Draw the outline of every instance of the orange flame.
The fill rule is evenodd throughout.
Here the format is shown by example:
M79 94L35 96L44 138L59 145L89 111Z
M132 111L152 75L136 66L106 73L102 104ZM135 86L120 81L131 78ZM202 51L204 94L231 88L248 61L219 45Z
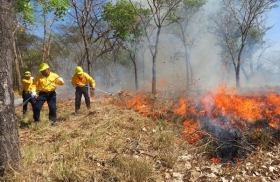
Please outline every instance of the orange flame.
M212 158L210 159L213 163L217 164L220 163L221 159L219 158Z
M201 139L201 135L202 134L198 133L200 126L199 128L198 122L194 122L186 120L184 123L185 128L184 133L186 139L189 143L197 145L199 141L200 137Z
M174 103L169 108L165 105L158 107L159 100L150 98L142 93L138 93L134 96L130 95L131 96L128 101L121 102L126 107L133 109L144 116L148 116L157 119L163 116L167 119L172 110L173 114L180 115L185 119L184 124L185 127L184 134L189 142L196 144L201 135L198 131L201 129L198 123L197 119L202 116L209 117L214 122L219 122L219 117L225 118L232 126L241 130L246 129L255 125L257 121L266 122L267 125L275 129L279 129L280 121L280 95L270 90L264 90L262 94L250 92L252 93L240 94L235 88L228 88L220 85L217 90L208 93L204 96L192 96L192 98L185 97Z
M187 113L187 102L189 102L185 99L181 98L180 101L180 106L182 106L174 111L175 114L184 115Z
M210 92L203 98L201 100L204 110L205 114L214 121L216 117L223 116L227 117L232 123L232 125L240 129L245 129L249 125L255 124L256 121L261 120L266 120L271 128L279 129L280 119L280 95L273 93L266 93L266 96L257 95L252 93L247 93L247 96L242 95L238 95L237 91L233 89L228 89L228 90L224 87L220 86L216 91L212 93Z

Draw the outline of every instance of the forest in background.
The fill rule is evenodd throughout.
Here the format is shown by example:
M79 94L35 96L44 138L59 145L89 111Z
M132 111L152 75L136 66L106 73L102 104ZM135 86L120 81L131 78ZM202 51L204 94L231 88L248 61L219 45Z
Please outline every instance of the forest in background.
M13 180L21 179L32 180L40 179L55 180L94 180L110 179L114 181L124 180L139 181L162 179L167 180L204 180L208 179L220 181L247 180L259 179L263 181L277 180L279 176L278 144L279 140L279 100L278 87L254 89L254 92L227 92L222 88L213 92L190 94L214 83L226 83L239 89L257 81L253 87L272 84L278 73L278 51L266 52L271 46L265 38L269 30L274 28L265 22L269 17L269 12L278 8L277 1L265 1L261 0L243 1L228 0L220 1L149 1L141 2L121 1L116 2L96 1L35 1L23 0L17 2L16 8L18 21L14 21L13 16L13 1L3 1L0 13L2 29L0 50L3 57L0 68L1 84L0 94L1 106L0 174L2 179ZM94 100L96 107L79 115L71 115L72 100L58 100L58 125L52 128L45 117L39 125L33 124L31 113L26 117L17 116L21 107L14 108L12 86L20 91L20 75L27 69L38 75L38 65L42 62L46 62L67 81L76 65L81 65L89 74L94 76L99 86L108 91L114 88L137 90L144 88L152 93L132 94L118 89L118 94ZM22 49L16 35L17 30L22 35L33 37L36 41ZM68 27L72 21L76 23L61 38L58 27ZM67 42L69 33L80 35L72 42ZM30 30L40 30L41 34L30 34ZM144 78L142 83L139 75L142 71ZM10 69L13 68L13 84L11 77ZM94 170L85 166L96 165ZM64 23L54 26L64 18ZM32 42L27 39L21 45ZM25 58L30 58L28 67ZM54 56L54 50L58 51L58 56ZM18 172L16 166L24 170ZM13 58L13 67L9 64ZM138 66L142 62L142 70ZM9 164L5 172L5 164ZM48 14L54 18L48 19ZM43 111L42 116L48 115ZM142 141L144 134L147 138ZM72 45L71 49L66 46Z
M109 92L116 92L123 89L133 91L145 90L154 93L161 91L181 92L182 90L194 91L203 90L221 84L236 85L236 87L252 87L268 85L274 85L279 75L279 50L268 51L277 40L267 40L266 38L273 26L269 24L269 13L278 7L279 1L251 1L244 3L231 0L215 1L198 0L154 1L112 1L102 0L94 1L88 0L52 1L42 0L31 1L21 0L17 6L17 25L14 30L15 41L14 46L15 57L13 67L13 75L14 89L21 90L21 76L26 70L30 70L35 75L39 74L38 67L41 62L49 63L53 71L58 72L68 83L74 73L74 69L78 65L95 78L98 87Z

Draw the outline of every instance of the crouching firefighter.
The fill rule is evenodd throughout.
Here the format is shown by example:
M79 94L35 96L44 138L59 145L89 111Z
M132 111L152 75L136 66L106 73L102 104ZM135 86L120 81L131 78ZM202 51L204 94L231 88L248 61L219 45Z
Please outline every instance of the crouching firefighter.
M80 108L82 95L84 96L87 109L90 109L90 105L89 88L88 84L90 83L91 85L90 89L93 90L95 89L95 81L90 75L83 71L82 67L78 66L77 66L75 70L76 73L72 76L71 84L75 87L76 87L75 96L75 113L79 113L78 112Z
M31 72L30 71L26 71L24 74L24 78L22 80L22 84L23 88L22 92L23 104L23 114L24 116L27 112L28 104L30 102L32 107L32 111L33 111L35 103L36 91L35 93L36 88L34 84L33 86L33 80L35 79L31 76Z

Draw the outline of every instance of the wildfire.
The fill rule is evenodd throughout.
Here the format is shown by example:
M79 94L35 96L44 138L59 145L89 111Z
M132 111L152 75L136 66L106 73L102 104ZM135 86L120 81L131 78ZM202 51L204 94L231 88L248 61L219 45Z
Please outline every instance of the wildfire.
M268 93L264 96L248 93L247 96L242 95L238 95L235 90L226 90L225 87L220 87L217 91L213 93L209 93L203 98L202 102L206 111L207 115L212 119L220 116L224 116L228 118L232 122L231 124L236 127L240 129L244 129L251 125L255 124L257 121L264 120L268 122L271 127L278 129L280 120L280 95L273 93ZM241 125L236 124L237 119Z
M141 92L137 94L136 93L135 97L134 97L126 103L126 106L129 108L131 108L140 113L144 116L146 117L149 116L154 115L154 112L150 105L153 103L150 103L146 100L148 100L148 96L143 95Z
M157 119L164 115L164 119L171 119L170 114L180 116L182 119L184 127L184 135L187 141L192 144L197 145L203 135L202 130L208 129L207 132L214 136L214 138L220 138L219 133L224 136L221 137L224 141L231 137L238 137L240 131L246 130L257 130L262 127L270 127L278 131L280 123L280 95L275 92L266 90L261 93L255 93L249 92L241 94L235 89L229 89L223 86L219 86L217 89L207 93L203 96L183 97L171 104L167 104L159 99L151 99L149 96L139 93L134 96L131 94L127 101L121 103L125 105L124 107L130 108L140 113L144 116L148 116ZM221 159L219 157L211 159L214 163L219 163ZM237 159L233 158L231 159L236 165L240 165L240 163ZM231 147L232 147L230 141L225 143ZM225 135L231 135L229 137Z
M201 139L201 134L199 132L200 126L199 128L198 122L194 122L187 120L184 123L185 130L184 131L184 135L187 141L192 144L197 145L199 141L200 137Z
M226 125L230 124L233 127L243 130L253 126L258 121L263 121L267 122L269 126L275 129L279 129L280 119L280 95L270 91L270 93L266 91L264 95L248 93L245 95L238 94L237 90L233 89L225 89L227 87L219 86L217 90L207 93L204 97L190 98L180 98L179 102L174 104L168 108L165 104L160 107L156 106L155 100L151 99L146 95L140 92L124 103L125 107L133 109L145 116L151 116L155 118L159 117L161 112L173 111L174 115L179 115L186 118L184 124L186 127L185 133L190 134L196 129L200 129L198 124L190 124L188 118L198 118L204 116L208 117L214 122L220 122L218 118L225 117L227 121ZM225 124L226 123L218 123L222 125Z

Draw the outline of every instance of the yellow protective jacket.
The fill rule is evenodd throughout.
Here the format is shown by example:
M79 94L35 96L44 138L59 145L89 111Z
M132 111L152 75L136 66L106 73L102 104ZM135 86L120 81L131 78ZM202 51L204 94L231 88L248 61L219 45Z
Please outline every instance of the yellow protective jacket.
M37 86L33 85L33 79L31 78L28 79L24 78L22 80L22 86L24 91L27 92L36 91L36 87Z
M35 86L36 84L37 92L43 91L41 92L51 92L56 90L56 85L63 85L64 83L65 82L58 79L59 77L56 73L50 72L49 76L45 77L45 76L41 74L36 77L33 83Z
M71 80L72 85L76 87L76 86L81 87L85 86L89 83L91 83L91 85L94 89L95 87L95 81L91 76L84 72L81 75L75 74L72 76L72 82Z

